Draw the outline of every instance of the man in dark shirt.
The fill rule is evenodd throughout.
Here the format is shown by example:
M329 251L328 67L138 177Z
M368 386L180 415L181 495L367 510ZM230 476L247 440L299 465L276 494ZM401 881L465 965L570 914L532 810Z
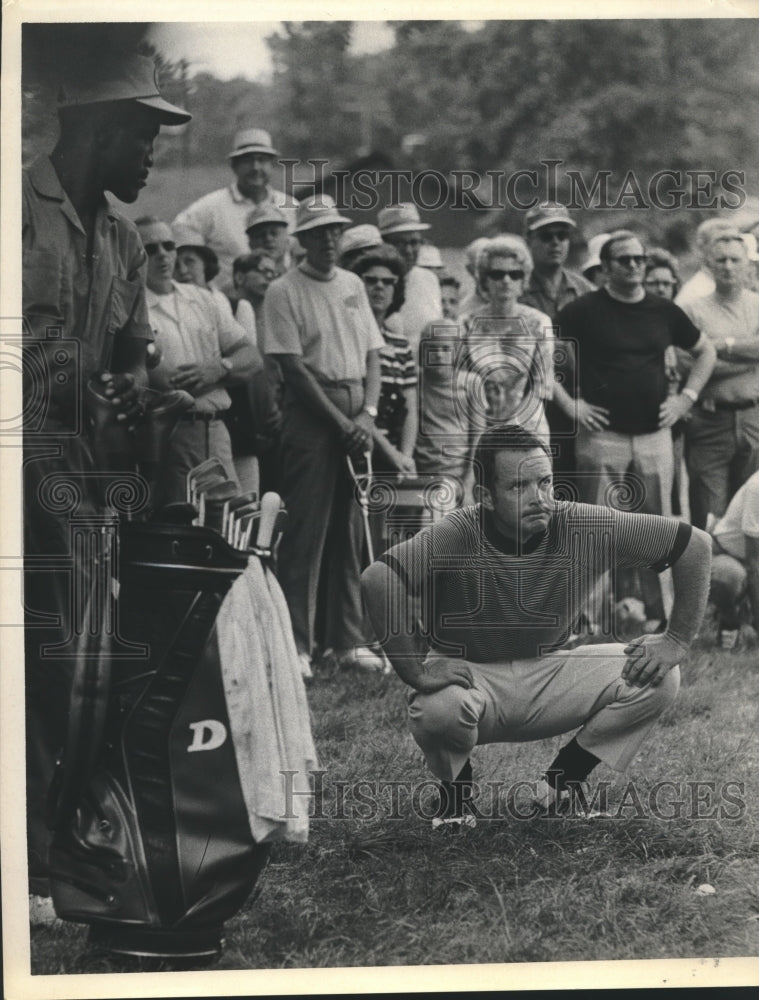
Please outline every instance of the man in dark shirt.
M619 771L627 768L661 713L674 701L679 685L678 667L702 619L709 588L710 540L706 533L677 520L552 499L552 464L545 444L516 425L499 425L483 433L474 456L480 478L474 506L462 508L382 555L363 575L364 594L373 626L396 672L409 686L409 727L434 774L442 780L438 821L466 822L472 775L469 755L476 744L540 740L579 729L535 785L533 799L539 810L562 806L573 783L584 781L599 761ZM563 649L591 590L611 567L673 567L675 601L666 631L630 641Z
M656 514L670 515L673 472L672 425L688 413L708 379L716 358L714 348L682 311L670 301L648 294L643 287L646 257L641 240L632 232L621 230L610 235L600 252L607 286L581 297L561 310L558 317L559 337L575 342L579 398L575 401L577 425L576 451L578 499L591 503L623 504L626 509ZM688 351L695 359L686 384L677 395L668 395L664 350L672 344ZM662 608L650 575L641 574L641 583L650 617L661 618L668 612L669 594L665 591Z

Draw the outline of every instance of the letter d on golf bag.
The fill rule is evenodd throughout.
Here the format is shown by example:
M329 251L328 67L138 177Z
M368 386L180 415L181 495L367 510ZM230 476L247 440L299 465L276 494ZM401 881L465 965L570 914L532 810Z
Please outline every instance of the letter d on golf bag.
M58 916L90 925L92 943L123 953L170 956L214 955L220 948L223 925L244 903L266 862L269 847L253 841L241 789L227 713L215 627L216 617L226 592L247 564L247 557L208 528L150 523L125 523L120 532L119 636L147 647L145 659L88 655L79 657L68 743L51 803L51 824L55 830L51 854L51 889ZM94 755L91 742L102 731L101 752Z

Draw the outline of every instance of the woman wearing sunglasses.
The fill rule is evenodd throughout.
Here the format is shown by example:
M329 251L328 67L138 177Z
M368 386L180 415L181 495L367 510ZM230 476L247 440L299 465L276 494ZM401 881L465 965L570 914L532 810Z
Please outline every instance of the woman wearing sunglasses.
M518 236L506 234L494 238L481 250L477 262L479 282L487 301L468 316L465 325L469 366L489 385L496 379L499 387L499 420L518 424L539 435L549 435L544 409L545 400L553 393L553 324L545 313L520 303L519 299L532 272L532 258L525 242Z
M405 284L403 263L397 251L388 244L369 250L353 264L353 271L362 278L372 311L386 343L380 352L381 368L381 388L375 425L374 446L374 466L376 470L414 475L416 471L413 456L418 426L417 403L417 372L412 350L404 334L402 322L398 313L404 301Z

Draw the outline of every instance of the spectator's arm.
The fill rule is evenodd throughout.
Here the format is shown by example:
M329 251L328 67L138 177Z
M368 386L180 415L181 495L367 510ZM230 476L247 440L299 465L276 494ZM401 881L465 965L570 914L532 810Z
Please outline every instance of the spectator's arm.
M710 339L701 333L697 342L690 350L690 354L694 359L684 387L692 391L699 396L710 377L716 361L716 352L713 344Z
M246 336L239 341L223 354L223 358L233 365L227 372L225 365L225 373L219 380L220 385L238 385L246 382L256 373L263 369L263 360L259 351Z
M377 408L379 401L381 386L381 372L380 349L368 350L366 357L367 370L366 375L365 398L365 406L370 407Z
M731 364L745 365L752 366L759 361L759 336L754 335L746 338L723 338L713 342L719 360Z
M401 432L400 447L401 452L410 459L413 455L418 433L418 390L415 388L406 388L405 393L407 411Z
M468 688L472 686L472 675L465 661L452 660L441 656L429 655L428 644L422 635L419 597L411 593L407 583L383 561L376 561L361 576L362 593L373 629L398 676L409 686L423 693L431 693L453 684Z

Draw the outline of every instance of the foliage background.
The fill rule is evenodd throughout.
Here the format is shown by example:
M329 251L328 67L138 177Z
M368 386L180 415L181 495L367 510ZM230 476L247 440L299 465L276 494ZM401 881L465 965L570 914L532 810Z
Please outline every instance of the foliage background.
M270 129L282 154L302 161L294 179L309 180L308 158L326 158L329 170L367 161L415 171L499 170L508 176L519 170L538 169L545 159L562 160L561 172L579 170L589 189L597 171L611 171L612 201L631 170L644 190L649 178L660 170L744 171L747 195L759 196L759 183L754 166L759 158L759 19L646 19L638 20L488 21L476 30L457 21L394 21L394 45L381 53L357 54L350 49L352 22L283 22L283 34L268 37L274 70L269 80L221 79L193 69L193 52L174 62L157 52L165 94L193 112L193 121L183 129L162 131L154 176L164 167L186 172L191 187L193 170L225 165L235 130L250 124ZM24 157L49 149L55 137L54 71L116 45L146 44L148 24L26 25L24 29ZM686 252L690 235L702 218L720 212L720 205L665 211L636 209L634 197L610 214L599 209L579 213L586 235L629 223L678 253ZM517 210L434 212L434 240L443 246L461 246L480 233L521 227ZM748 210L759 219L758 202Z

